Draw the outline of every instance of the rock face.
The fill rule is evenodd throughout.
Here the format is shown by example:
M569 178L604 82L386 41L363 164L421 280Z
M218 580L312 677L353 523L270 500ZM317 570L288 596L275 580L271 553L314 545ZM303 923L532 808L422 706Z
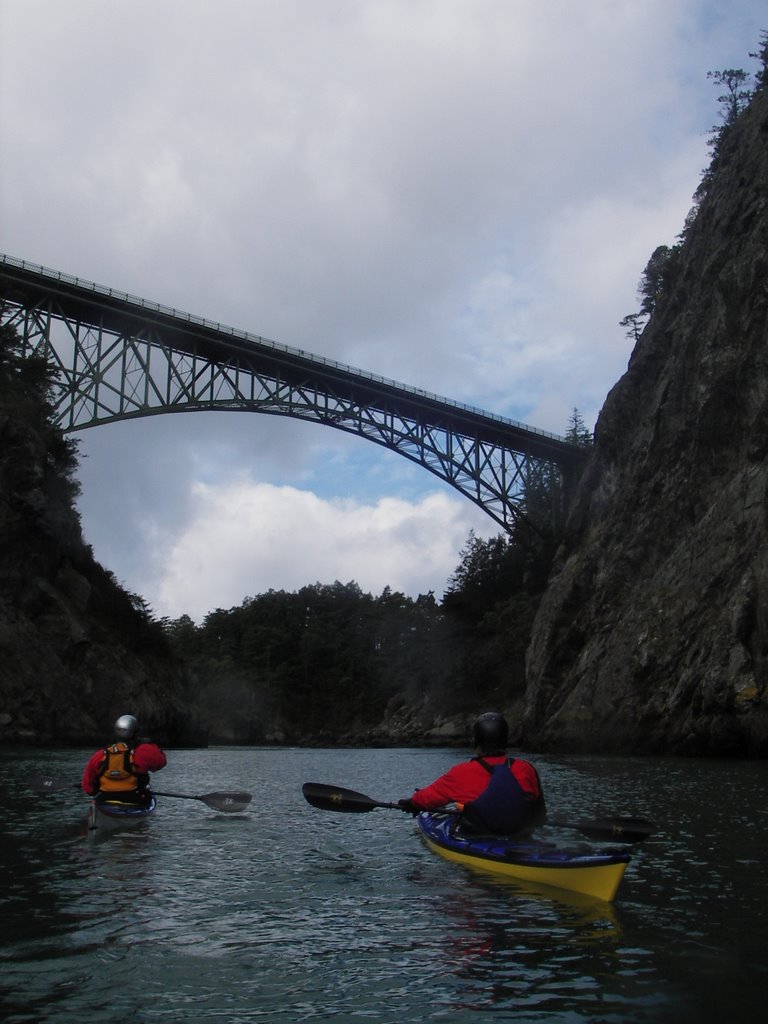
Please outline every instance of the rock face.
M594 451L578 490L554 574L537 615L528 652L526 708L520 738L529 748L615 752L761 756L768 754L768 282L768 90L763 90L730 128L713 165L710 186L678 252L668 288L657 299L654 312L633 353L627 371L608 396L596 426Z

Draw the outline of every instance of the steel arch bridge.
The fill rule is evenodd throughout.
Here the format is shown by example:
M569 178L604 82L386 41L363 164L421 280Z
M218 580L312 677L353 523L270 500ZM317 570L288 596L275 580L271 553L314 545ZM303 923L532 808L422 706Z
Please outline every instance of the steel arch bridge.
M585 458L584 449L556 435L263 338L0 253L0 318L17 329L26 353L43 355L58 371L52 397L56 421L66 433L114 421L159 414L205 410L245 410L313 421L368 439L419 464L473 501L507 531L521 513L527 488L544 474L561 480L560 495L567 493Z

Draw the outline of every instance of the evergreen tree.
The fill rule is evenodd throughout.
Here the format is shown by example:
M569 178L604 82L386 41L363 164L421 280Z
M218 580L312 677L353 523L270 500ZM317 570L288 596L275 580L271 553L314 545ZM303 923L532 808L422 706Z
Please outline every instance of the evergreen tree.
M768 85L768 32L764 30L761 34L761 47L757 52L748 54L750 57L759 61L761 66L755 75L755 80L756 90L760 90L765 89Z
M577 407L573 407L565 437L568 440L580 447L588 448L592 446L593 442L593 436L586 426L582 417Z
M749 103L753 92L743 87L748 77L747 72L741 69L728 69L720 71L711 71L707 73L707 78L713 80L717 86L725 87L725 92L718 96L718 100L721 104L720 113L723 120L722 125L714 127L712 131L718 136L735 122L741 112Z
M636 343L639 339L642 332L647 323L648 318L641 313L637 312L626 316L619 322L620 326L625 328L625 335Z
M658 299L668 284L678 247L670 247L666 245L660 245L654 251L648 261L638 284L637 293L641 301L640 312L627 315L620 321L620 325L626 329L626 335L637 342L654 311Z
M726 90L717 97L721 105L720 112L723 121L710 130L708 144L712 152L712 159L708 168L704 171L702 179L694 195L695 202L700 203L707 193L713 179L714 171L718 165L723 146L732 128L742 111L748 106L753 93L744 87L748 74L741 69L726 69L721 71L711 71L707 73L707 78ZM758 79L762 83L762 73L758 71Z
M54 420L54 412L50 397L56 378L56 371L41 355L24 355L21 340L14 325L3 318L4 308L0 303L0 406L16 421L25 425L39 440L44 450L43 472L40 486L46 499L41 516L41 523L47 531L76 544L80 542L79 518L74 507L74 502L80 492L80 485L76 478L77 460L77 442L65 436ZM10 458L7 471L18 473L21 478L33 470L23 459L18 463Z
M668 245L660 245L653 252L643 272L638 288L638 294L641 299L640 314L646 316L650 316L653 312L658 298L663 290L669 270L672 251Z

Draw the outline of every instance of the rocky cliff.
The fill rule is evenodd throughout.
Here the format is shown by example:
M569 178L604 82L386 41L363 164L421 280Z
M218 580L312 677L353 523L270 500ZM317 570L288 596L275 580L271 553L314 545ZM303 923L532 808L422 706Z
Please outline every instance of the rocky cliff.
M528 652L526 709L519 739L529 747L632 753L648 752L756 756L768 755L768 307L768 90L763 89L723 136L699 210L675 252L670 278L632 355L627 372L609 394L596 426L594 452L576 495L556 569L538 612Z

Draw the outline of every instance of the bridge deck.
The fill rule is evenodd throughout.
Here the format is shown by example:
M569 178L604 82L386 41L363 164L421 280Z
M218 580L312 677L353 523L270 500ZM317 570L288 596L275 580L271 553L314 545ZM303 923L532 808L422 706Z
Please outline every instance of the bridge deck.
M355 404L380 405L383 399L396 403L400 412L411 417L438 418L442 427L469 433L491 443L514 444L518 451L555 462L583 462L585 450L558 435L301 350L147 300L8 256L0 254L0 298L27 306L36 306L54 297L62 313L73 320L92 322L96 312L104 329L128 336L152 324L162 330L164 338L181 352L194 353L220 362L236 357L240 365L249 363L259 372L269 365L287 383L306 383L308 372L333 384L335 394L342 390Z

